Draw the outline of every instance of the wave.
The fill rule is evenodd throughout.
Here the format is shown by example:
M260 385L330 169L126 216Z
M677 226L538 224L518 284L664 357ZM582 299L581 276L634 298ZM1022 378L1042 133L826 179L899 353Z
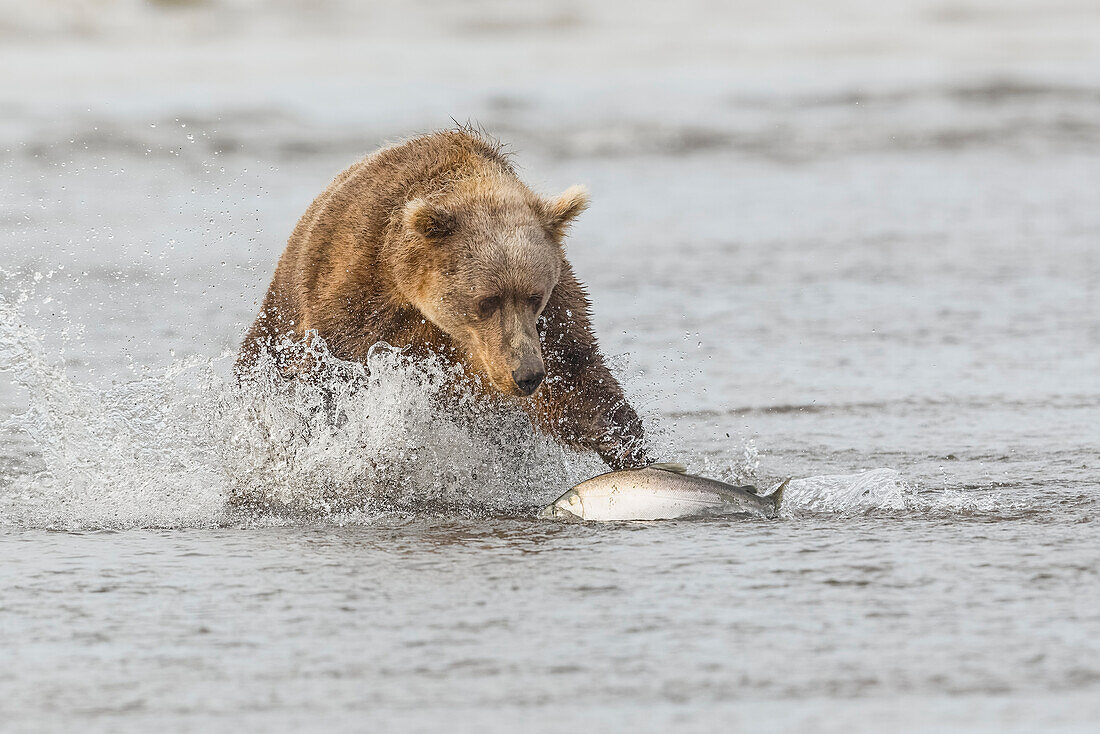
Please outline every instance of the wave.
M898 471L888 468L879 468L855 474L839 475L823 475L791 480L784 495L783 514L790 516L817 514L857 513L872 510L902 510L907 508L917 494L903 479Z

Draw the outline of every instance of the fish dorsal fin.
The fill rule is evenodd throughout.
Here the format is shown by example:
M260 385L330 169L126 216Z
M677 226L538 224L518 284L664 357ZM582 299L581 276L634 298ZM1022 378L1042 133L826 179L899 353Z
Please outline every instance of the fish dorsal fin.
M646 466L646 468L660 470L678 474L687 474L687 468L684 464L676 463L654 463Z

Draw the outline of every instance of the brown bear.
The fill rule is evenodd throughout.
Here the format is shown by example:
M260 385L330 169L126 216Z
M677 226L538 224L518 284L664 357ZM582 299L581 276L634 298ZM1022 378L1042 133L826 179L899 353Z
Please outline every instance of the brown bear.
M614 470L647 464L642 424L607 367L590 324L590 303L564 254L562 241L571 222L588 206L584 188L574 186L553 200L538 196L520 181L501 147L478 132L463 128L421 136L377 151L345 170L317 197L295 227L256 320L245 338L236 367L242 379L265 350L288 377L305 370L278 345L317 334L340 359L364 361L371 346L382 341L416 355L434 353L459 364L479 389L518 400L536 425L570 448L594 450Z

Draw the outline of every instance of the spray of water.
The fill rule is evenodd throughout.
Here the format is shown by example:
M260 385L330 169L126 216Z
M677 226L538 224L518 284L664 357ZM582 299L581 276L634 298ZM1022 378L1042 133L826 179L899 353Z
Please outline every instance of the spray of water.
M915 501L916 493L901 477L897 471L889 468L880 468L855 474L839 475L825 475L791 480L784 494L783 512L787 515L861 513L870 510L905 510Z
M38 335L24 323L15 304L0 300L0 366L28 396L28 410L6 421L3 428L27 435L39 454L41 469L16 475L0 487L0 524L19 527L102 528L204 526L243 522L364 521L381 512L441 511L466 514L513 514L528 511L601 467L597 459L568 451L534 432L524 414L508 405L490 403L456 387L452 367L433 360L412 362L401 351L379 344L363 365L336 360L319 342L310 346L322 380L286 382L270 362L262 362L244 385L229 376L229 357L181 361L164 370L105 390L72 381L59 362L49 359Z
M320 340L287 348L307 349L316 379L286 381L270 359L262 359L243 384L231 377L230 356L184 360L105 389L71 380L59 359L51 359L40 336L24 322L17 304L0 298L0 368L26 394L28 409L0 424L7 435L22 434L32 446L38 465L0 476L0 527L62 528L199 527L241 524L368 523L380 513L438 513L466 515L527 515L575 483L606 469L594 456L571 452L533 431L526 416L513 405L488 400L462 387L454 366L439 360L416 360L385 344L376 345L363 365L333 358ZM894 469L878 469L854 475L827 475L792 480L786 492L783 514L855 514L879 510L929 510L928 506ZM750 438L727 467L704 466L704 473L738 483L759 482L760 452Z

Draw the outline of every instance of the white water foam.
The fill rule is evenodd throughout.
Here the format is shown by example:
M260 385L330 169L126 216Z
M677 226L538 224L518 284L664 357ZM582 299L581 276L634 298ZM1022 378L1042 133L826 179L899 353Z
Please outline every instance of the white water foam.
M890 468L878 468L857 473L820 475L791 479L784 493L781 515L788 517L821 514L858 514L879 510L898 510L918 508L917 489L904 480L900 472ZM765 478L760 476L763 455L752 438L742 442L741 452L731 463L703 460L704 469L700 473L717 478L734 485L754 485L764 492L772 490Z
M209 526L238 522L365 521L379 512L429 510L476 514L514 514L529 511L600 468L599 460L563 449L533 431L522 412L453 391L448 367L435 362L413 364L399 351L380 344L364 365L342 362L319 350L315 354L329 374L342 376L317 384L281 381L270 364L259 366L256 379L241 387L228 375L229 357L183 361L104 391L72 381L58 362L50 360L39 336L25 324L16 305L0 300L0 366L28 396L29 410L6 421L4 429L26 433L39 452L44 469L14 477L9 486L0 485L0 525L22 527L103 528Z
M1034 508L1030 503L1018 501L1008 501L1001 497L971 490L951 490L924 492L906 480L900 472L891 468L879 468L856 473L813 476L791 480L785 493L781 514L785 517L798 517L812 515L860 515L875 512L901 512L928 517L970 515L984 515L1027 512Z
M597 458L567 450L533 431L525 415L514 407L491 403L454 387L454 367L438 361L412 362L403 352L384 345L375 346L364 365L334 359L319 342L311 352L325 379L286 383L269 360L258 365L253 378L242 386L229 376L230 356L179 361L159 371L146 370L138 379L103 389L71 380L58 360L50 359L39 335L24 322L18 306L0 298L0 366L28 396L29 409L1 426L28 435L44 468L0 481L0 527L119 528L142 527L201 527L243 523L368 522L382 512L439 512L464 515L527 515L577 482L606 470ZM881 510L982 509L952 496L924 503L896 470L881 468L857 474L817 476L792 480L785 494L784 515L858 514ZM755 482L761 454L750 439L722 478L737 483ZM708 465L703 474L721 475Z
M782 507L784 515L793 516L809 514L854 514L875 510L903 510L911 506L916 494L895 469L879 468L854 474L821 475L791 480L785 492Z
M16 385L27 390L29 410L5 422L4 429L26 432L46 465L42 471L16 476L0 497L0 524L27 527L107 527L209 525L220 523L225 505L221 473L211 459L211 446L193 438L197 425L179 418L189 401L177 391L180 376L202 372L200 364L182 364L160 377L147 377L103 392L70 380L60 365L48 359L40 337L24 323L16 307L0 299L0 371L10 372Z

